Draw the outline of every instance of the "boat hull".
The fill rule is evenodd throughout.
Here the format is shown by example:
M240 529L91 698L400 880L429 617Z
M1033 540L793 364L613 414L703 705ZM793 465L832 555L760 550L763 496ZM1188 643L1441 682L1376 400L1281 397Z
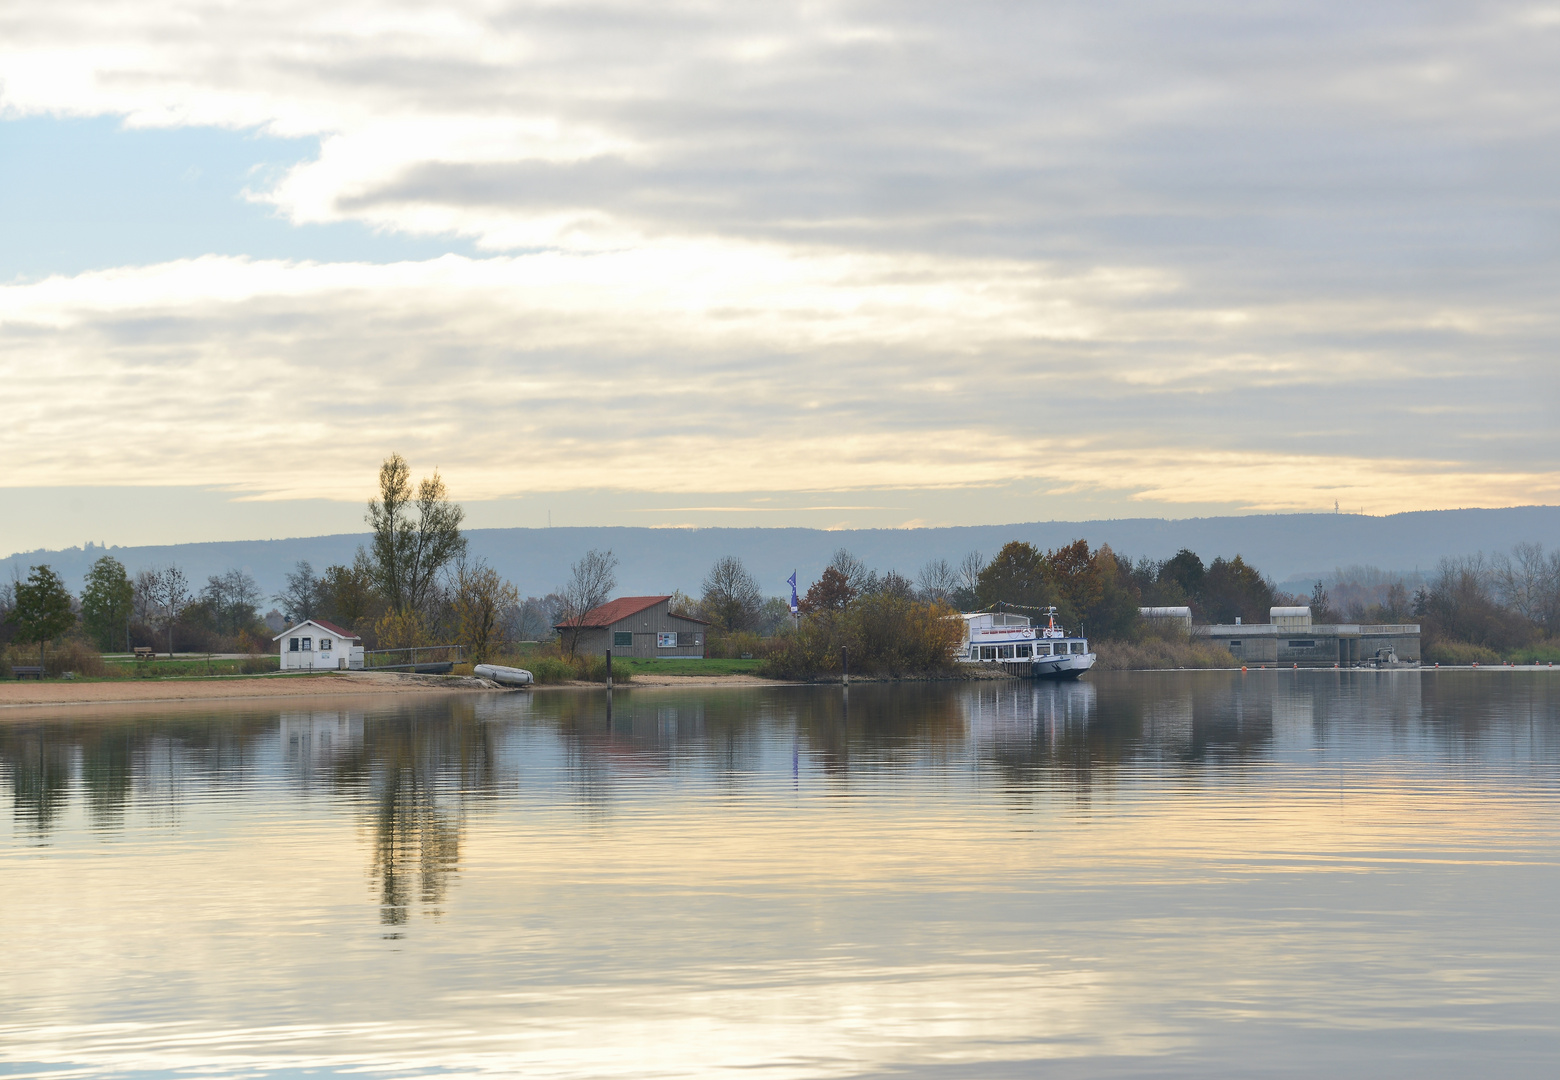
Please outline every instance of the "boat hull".
M528 670L498 665L480 664L473 669L474 675L497 683L502 686L516 687L531 686L534 681L533 675Z
M1061 657L1043 657L1036 660L1001 661L997 663L1004 671L1017 677L1060 681L1076 679L1092 668L1096 660L1095 654L1073 654ZM991 662L982 662L971 666L991 665Z

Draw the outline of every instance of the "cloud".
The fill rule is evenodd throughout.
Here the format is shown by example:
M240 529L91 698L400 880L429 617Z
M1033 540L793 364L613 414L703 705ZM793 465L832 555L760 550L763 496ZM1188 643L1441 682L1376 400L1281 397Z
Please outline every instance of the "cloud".
M0 288L0 374L22 391L17 421L0 433L0 454L36 483L66 484L119 476L358 497L302 463L345 451L359 474L392 445L442 464L475 495L613 485L701 493L977 485L1024 479L1138 499L1275 509L1328 503L1340 488L1381 509L1553 499L1557 255L1556 22L1520 3L1365 9L1355 4L675 4L182 5L65 2L0 13L0 102L9 114L122 115L133 126L213 125L319 138L319 154L249 194L294 222L359 221L384 231L469 237L492 256L376 266L212 258L139 266Z

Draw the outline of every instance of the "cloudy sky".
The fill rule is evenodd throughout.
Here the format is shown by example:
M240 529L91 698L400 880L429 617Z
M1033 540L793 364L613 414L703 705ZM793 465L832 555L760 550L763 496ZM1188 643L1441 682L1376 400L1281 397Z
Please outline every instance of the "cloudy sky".
M1560 4L1334 2L1010 3L256 3L56 1L0 6L0 501L0 548L294 535L356 528L379 460L398 449L420 473L438 466L476 525L913 525L1344 508L1368 512L1560 502L1560 303Z

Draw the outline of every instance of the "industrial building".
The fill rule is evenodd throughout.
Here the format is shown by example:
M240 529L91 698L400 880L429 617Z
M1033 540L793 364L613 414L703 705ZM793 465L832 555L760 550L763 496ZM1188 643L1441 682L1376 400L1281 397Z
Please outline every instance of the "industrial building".
M1314 624L1310 607L1271 607L1269 624L1221 624L1192 626L1191 633L1229 651L1244 664L1313 667L1372 665L1421 662L1419 624Z

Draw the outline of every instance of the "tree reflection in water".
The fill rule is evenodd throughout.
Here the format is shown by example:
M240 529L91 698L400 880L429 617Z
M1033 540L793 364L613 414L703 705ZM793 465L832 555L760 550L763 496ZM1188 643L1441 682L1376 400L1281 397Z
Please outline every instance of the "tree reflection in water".
M468 800L492 794L495 757L490 726L478 722L472 703L462 700L431 716L413 706L395 714L377 715L363 725L361 742L333 753L330 769L333 784L358 796L373 834L370 871L378 889L381 922L393 926L405 925L413 904L421 905L425 915L438 918L453 875L458 871Z

